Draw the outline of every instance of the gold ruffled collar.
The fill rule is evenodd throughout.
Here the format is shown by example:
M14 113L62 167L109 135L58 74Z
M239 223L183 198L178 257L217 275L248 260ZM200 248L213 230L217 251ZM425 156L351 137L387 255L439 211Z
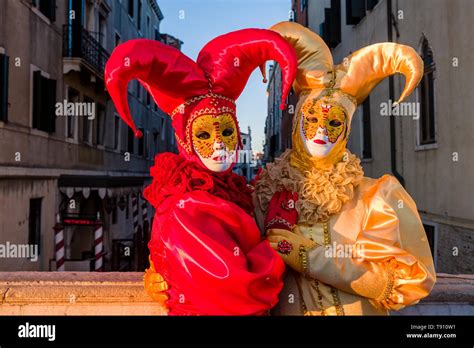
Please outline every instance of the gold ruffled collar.
M343 160L326 168L317 168L313 167L303 172L290 164L292 150L288 150L272 163L267 164L265 169L263 169L255 186L255 193L261 208L266 211L269 203L274 193L283 189L298 193L299 199L296 205L299 215L299 224L312 225L320 221L327 221L331 215L338 213L341 209L344 203L352 199L355 187L359 185L364 175L359 159L347 150Z

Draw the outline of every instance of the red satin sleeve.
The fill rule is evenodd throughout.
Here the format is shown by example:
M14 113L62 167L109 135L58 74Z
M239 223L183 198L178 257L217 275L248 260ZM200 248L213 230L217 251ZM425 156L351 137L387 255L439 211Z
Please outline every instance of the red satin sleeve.
M167 198L166 207L157 209L152 230L152 236L149 246L153 262L170 286L168 292L169 298L167 305L170 309L170 315L256 315L264 314L278 302L278 295L283 286L282 279L284 265L281 259L270 247L267 241L261 239L259 230L252 217L234 204L203 191L195 191Z

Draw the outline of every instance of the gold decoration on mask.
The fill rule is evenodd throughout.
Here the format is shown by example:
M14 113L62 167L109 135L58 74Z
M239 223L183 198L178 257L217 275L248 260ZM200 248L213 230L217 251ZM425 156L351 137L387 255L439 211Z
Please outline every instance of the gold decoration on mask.
M318 158L311 156L306 149L305 144L305 140L301 137L299 129L301 125L303 114L302 112L298 111L293 124L292 141L293 139L293 147L290 154L290 162L292 166L303 172L311 171L314 168L329 169L335 164L344 159L344 155L346 151L347 138L350 131L350 120L346 121L343 137L340 141L338 141L326 157ZM319 100L320 96L315 97L313 93L301 97L297 105L296 110L303 110L305 104L314 104L314 99ZM338 107L343 110L343 106L333 100L326 99L326 102Z
M214 146L215 142L222 142L228 151L232 151L236 149L238 140L237 128L234 120L231 114L225 114L219 115L204 115L195 119L192 125L192 141L194 148L199 155L204 158L209 158L214 152Z
M316 135L318 128L326 129L328 138L331 143L335 143L345 129L346 116L343 109L336 105L331 105L324 99L313 99L303 105L301 109L302 116L302 124L303 132L307 140L313 139Z

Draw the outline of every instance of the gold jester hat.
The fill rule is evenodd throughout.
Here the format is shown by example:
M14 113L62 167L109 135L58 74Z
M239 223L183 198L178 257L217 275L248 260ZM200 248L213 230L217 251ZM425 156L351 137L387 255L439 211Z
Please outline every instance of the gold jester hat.
M404 74L406 80L405 87L400 97L396 103L403 101L417 86L423 75L423 61L413 48L405 45L394 43L379 43L362 48L343 59L342 63L334 66L332 53L321 37L307 28L295 22L281 22L269 28L285 38L295 49L298 60L297 74L293 86L299 97L293 129L293 139L294 149L291 160L292 164L297 167L308 167L308 163L318 164L322 162L311 157L305 150L298 127L301 120L301 111L309 101L313 103L321 99L327 104L340 107L347 116L347 129L344 140L330 152L324 162L333 164L339 162L344 154L352 117L358 105L364 101L375 86L385 78L398 73Z

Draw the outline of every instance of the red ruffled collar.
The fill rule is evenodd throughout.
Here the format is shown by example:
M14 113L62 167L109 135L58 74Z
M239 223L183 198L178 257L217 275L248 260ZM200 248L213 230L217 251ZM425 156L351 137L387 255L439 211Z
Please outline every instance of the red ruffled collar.
M249 214L253 215L254 208L251 195L253 190L246 182L243 177L232 172L218 173L211 172L193 161L188 160L182 155L167 152L159 154L155 157L155 165L150 169L150 173L153 178L152 182L144 191L144 196L157 210L166 198L175 195L198 190L202 191L206 191L220 198L233 202Z

